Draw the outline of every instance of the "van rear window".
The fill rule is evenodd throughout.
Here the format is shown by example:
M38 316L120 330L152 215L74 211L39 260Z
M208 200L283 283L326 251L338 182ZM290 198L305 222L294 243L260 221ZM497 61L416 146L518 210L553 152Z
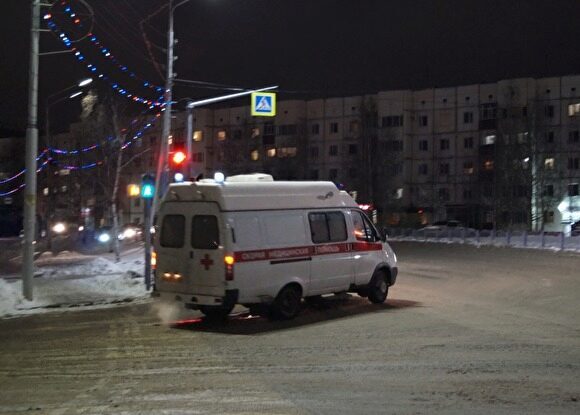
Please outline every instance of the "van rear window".
M166 215L163 219L160 238L160 244L162 247L173 248L180 248L184 246L185 224L185 217L182 215Z
M347 239L346 222L342 212L323 212L319 213L309 213L309 220L311 231L312 241L315 243L322 243L343 241Z
M219 245L219 230L216 216L210 215L195 215L192 220L191 241L192 247L195 249L217 249Z

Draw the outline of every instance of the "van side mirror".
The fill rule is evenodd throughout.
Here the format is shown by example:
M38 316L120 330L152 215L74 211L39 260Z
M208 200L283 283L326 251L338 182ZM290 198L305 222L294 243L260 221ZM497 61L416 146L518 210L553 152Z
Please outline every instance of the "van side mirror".
M382 229L381 236L381 240L384 242L386 242L388 238L388 231L386 227L383 227Z

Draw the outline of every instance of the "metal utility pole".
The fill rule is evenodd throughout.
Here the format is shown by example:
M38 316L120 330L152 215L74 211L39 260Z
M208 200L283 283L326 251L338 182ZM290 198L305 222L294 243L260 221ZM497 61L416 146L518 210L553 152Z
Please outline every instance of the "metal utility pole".
M35 232L36 208L36 193L37 189L36 176L36 157L38 146L37 108L38 100L38 77L39 55L40 9L40 0L32 0L30 63L29 73L28 119L27 124L25 165L26 169L25 178L26 187L24 193L24 235L22 261L22 282L23 296L30 302L33 298L33 278L34 264L33 264Z

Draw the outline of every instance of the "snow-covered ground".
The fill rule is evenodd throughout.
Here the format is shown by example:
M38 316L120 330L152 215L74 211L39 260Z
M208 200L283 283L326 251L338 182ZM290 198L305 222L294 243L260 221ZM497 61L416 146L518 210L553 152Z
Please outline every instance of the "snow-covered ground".
M560 233L554 233L546 232L545 234L537 233L499 231L495 233L491 231L477 231L469 228L464 234L461 230L457 229L451 234L445 230L441 231L431 231L424 229L391 228L386 231L390 240L438 243L461 243L479 246L490 246L535 249L544 249L558 251L571 251L580 252L580 235L574 236L567 236Z
M33 301L27 301L22 294L22 283L18 275L6 275L0 279L0 318L58 311L117 306L122 303L145 300L150 297L145 288L143 276L144 264L144 256L142 247L134 247L124 251L120 262L116 263L112 254L98 256L84 255L73 252L61 252L56 257L49 253L43 253L35 262L35 277L33 281Z

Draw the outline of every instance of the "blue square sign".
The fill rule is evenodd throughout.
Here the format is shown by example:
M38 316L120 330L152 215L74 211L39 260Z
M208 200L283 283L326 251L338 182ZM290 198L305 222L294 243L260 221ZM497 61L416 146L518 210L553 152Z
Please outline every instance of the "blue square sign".
M255 92L251 94L251 116L265 116L272 117L276 115L276 93L259 92Z

